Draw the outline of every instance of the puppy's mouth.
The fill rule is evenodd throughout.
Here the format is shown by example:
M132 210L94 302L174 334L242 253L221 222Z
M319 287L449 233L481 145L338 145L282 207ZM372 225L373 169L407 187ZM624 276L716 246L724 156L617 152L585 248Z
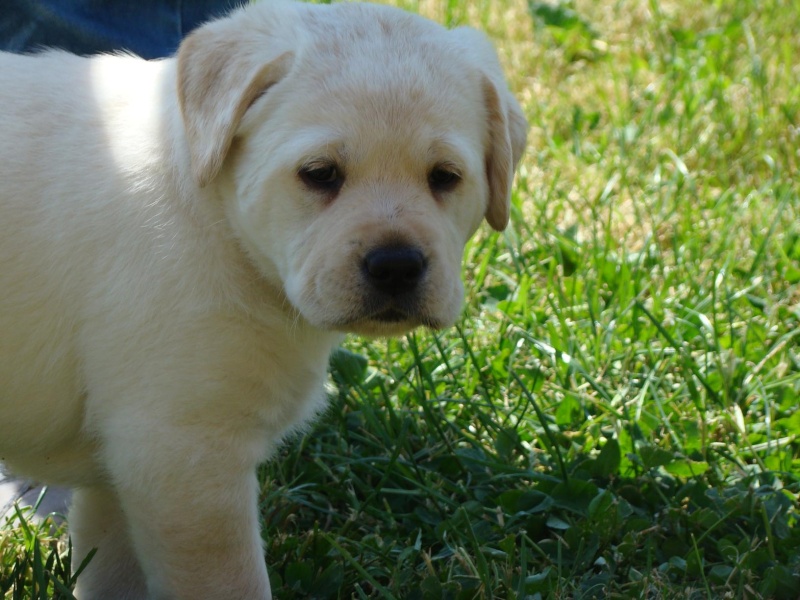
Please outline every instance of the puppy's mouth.
M371 317L370 318L375 321L387 323L398 323L404 321L409 320L409 315L395 308L389 308L378 313Z
M418 327L422 326L432 329L441 329L444 325L441 321L427 314L415 302L410 305L394 302L387 302L378 307L364 305L361 310L338 323L334 329L348 332L372 335L400 335Z
M343 279L326 279L316 287L314 297L320 297L319 291L325 290L334 300L325 303L317 301L321 307L332 309L316 323L326 329L347 333L396 336L406 333L418 327L425 327L437 330L449 325L453 316L441 305L435 258L413 245L396 242L375 247L362 256L356 257L358 271L347 273ZM327 289L338 284L342 284L343 290Z
M379 307L365 305L360 315L357 316L355 320L362 322L368 322L389 325L403 325L408 329L426 324L429 320L415 303L389 302L382 303Z
M430 284L428 270L430 259L421 249L414 245L396 241L375 247L359 258L359 300L343 320L342 329L358 333L399 335L422 325L436 327L436 320L428 317L425 301Z

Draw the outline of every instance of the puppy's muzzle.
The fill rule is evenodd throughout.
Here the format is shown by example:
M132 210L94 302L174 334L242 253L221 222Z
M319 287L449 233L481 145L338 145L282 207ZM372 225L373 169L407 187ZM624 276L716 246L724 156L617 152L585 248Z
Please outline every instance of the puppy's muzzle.
M371 304L379 310L374 312L373 318L387 322L395 322L404 320L418 311L420 282L424 279L427 269L427 261L424 255L419 249L409 246L386 246L373 249L364 257L362 267L364 279L370 290Z

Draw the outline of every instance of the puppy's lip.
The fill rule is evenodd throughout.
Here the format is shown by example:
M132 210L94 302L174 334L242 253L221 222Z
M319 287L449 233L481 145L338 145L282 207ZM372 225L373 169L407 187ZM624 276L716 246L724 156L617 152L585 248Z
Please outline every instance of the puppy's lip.
M426 326L436 329L440 328L439 321L428 317L416 311L406 311L393 306L382 306L378 309L354 311L350 314L342 315L338 318L328 319L323 323L317 324L324 329L349 333L372 335L400 335L421 326Z
M369 320L389 324L410 323L409 329L420 326L424 326L433 329L440 329L444 326L441 321L423 313L416 313L410 314L395 308L391 308L368 318Z
M367 298L360 314L353 315L360 321L368 321L393 325L406 323L409 329L425 324L428 320L425 314L423 303L417 298L408 298L404 299L398 298L389 299L383 298L379 300L375 298Z
M372 335L401 335L419 327L425 327L437 331L452 323L447 317L443 318L429 312L425 302L420 297L391 298L367 295L347 313L336 315L329 315L321 321L317 321L317 326L324 329L349 333Z
M403 311L393 307L389 308L371 316L370 319L388 323L398 323L404 321L409 320L410 316Z
M377 313L356 316L342 320L333 325L332 328L340 331L360 334L375 335L399 335L420 327L426 327L433 330L439 330L447 325L442 320L423 314L409 314L397 309L389 308Z

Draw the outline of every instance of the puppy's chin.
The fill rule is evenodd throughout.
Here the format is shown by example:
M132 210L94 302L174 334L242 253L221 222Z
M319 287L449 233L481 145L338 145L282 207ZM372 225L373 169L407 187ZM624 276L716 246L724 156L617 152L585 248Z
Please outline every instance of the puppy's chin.
M431 323L425 323L418 320L406 319L395 321L383 321L375 319L367 319L345 324L334 328L339 331L356 334L369 337L397 337L405 334L417 328L424 326L433 329L441 329L443 325L438 325Z
M389 309L375 314L359 316L350 315L343 318L317 324L322 329L336 331L344 333L351 333L371 337L398 337L420 327L436 330L442 329L452 323L425 315L407 314L395 309Z

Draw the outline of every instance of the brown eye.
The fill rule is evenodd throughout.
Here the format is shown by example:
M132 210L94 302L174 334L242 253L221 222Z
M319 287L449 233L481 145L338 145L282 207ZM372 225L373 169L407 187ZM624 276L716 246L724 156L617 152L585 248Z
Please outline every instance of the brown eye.
M299 172L299 176L306 185L316 190L328 192L337 191L341 186L343 179L339 170L334 164L316 164L302 167Z
M435 167L430 173L428 177L429 185L432 191L436 193L452 191L461 180L461 176L453 169L446 167Z

